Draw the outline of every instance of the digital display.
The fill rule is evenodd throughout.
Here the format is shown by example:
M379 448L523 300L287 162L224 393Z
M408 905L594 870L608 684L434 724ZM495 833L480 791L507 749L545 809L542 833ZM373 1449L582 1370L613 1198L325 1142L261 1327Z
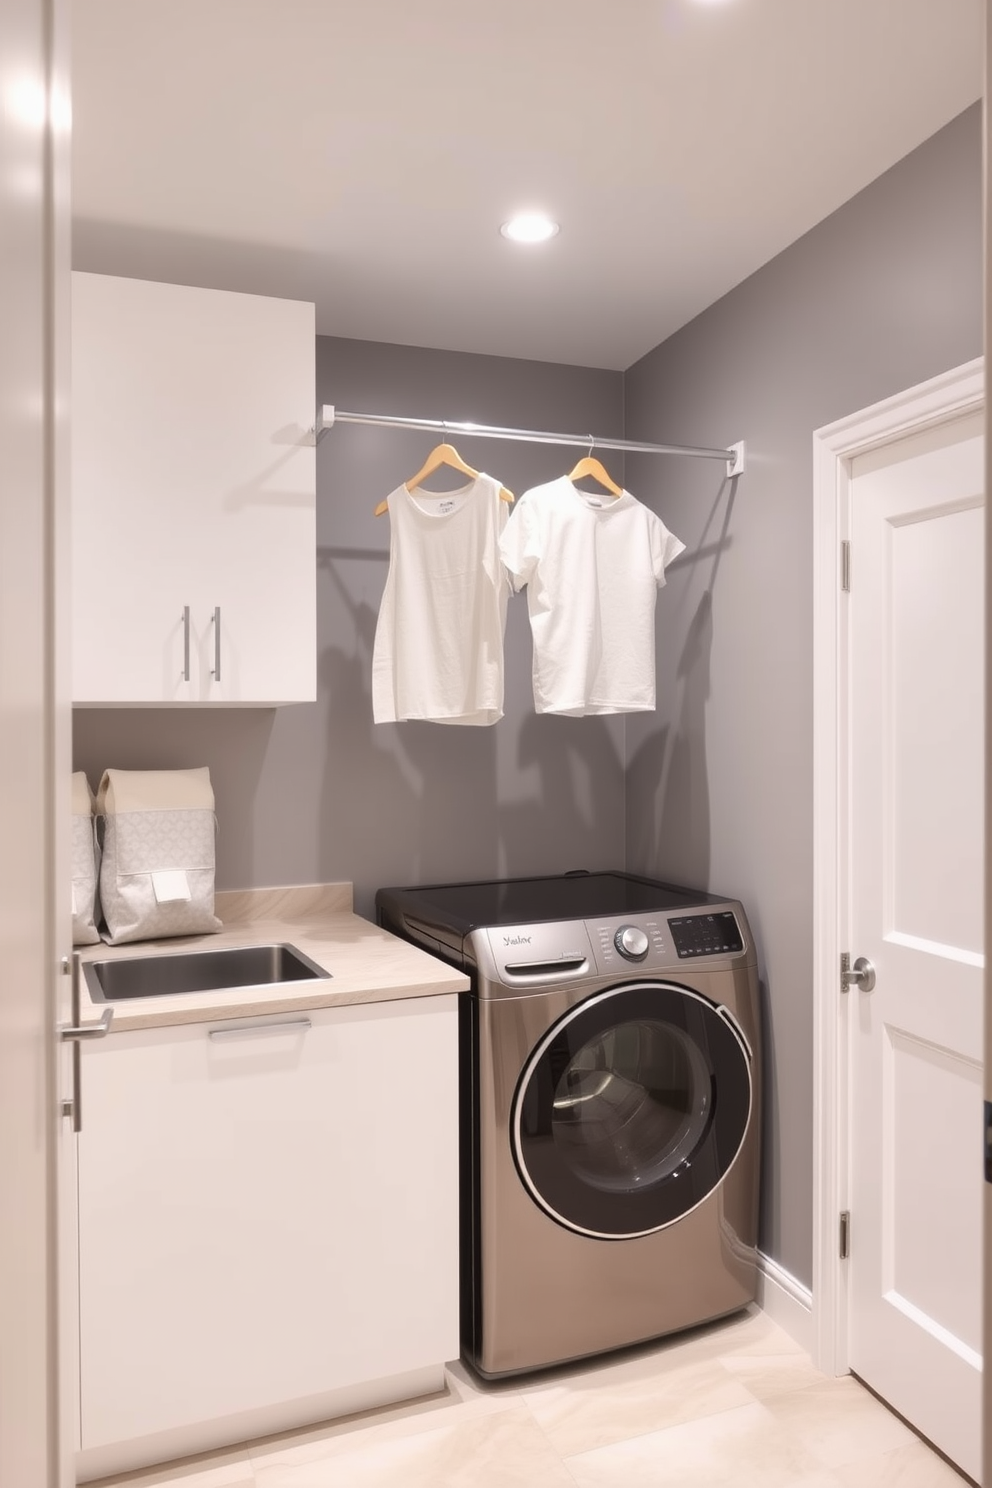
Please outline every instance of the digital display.
M740 931L734 912L724 911L711 914L701 914L669 918L668 923L674 946L680 959L685 959L742 952L744 948Z

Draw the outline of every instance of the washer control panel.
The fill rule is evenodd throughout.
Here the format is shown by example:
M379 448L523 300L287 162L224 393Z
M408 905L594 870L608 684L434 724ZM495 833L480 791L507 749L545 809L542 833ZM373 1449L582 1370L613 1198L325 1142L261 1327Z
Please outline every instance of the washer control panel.
M614 944L618 952L626 959L633 962L642 961L646 956L650 947L650 942L646 933L636 925L625 924L619 927L614 936Z
M744 948L739 925L733 912L728 910L709 914L704 913L668 918L668 924L675 950L680 960L716 955L740 953Z
M587 921L586 926L596 951L596 958L600 971L621 971L625 965L635 964L645 969L659 970L674 961L671 942L665 932L666 922L663 914L628 914L623 918Z

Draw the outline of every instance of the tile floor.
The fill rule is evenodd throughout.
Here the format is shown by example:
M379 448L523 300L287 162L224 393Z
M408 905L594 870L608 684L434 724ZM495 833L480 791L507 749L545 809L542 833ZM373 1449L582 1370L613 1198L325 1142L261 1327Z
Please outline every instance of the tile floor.
M665 1343L545 1375L483 1386L458 1363L450 1368L446 1394L154 1470L104 1479L105 1488L403 1488L770 1488L964 1488L964 1480L853 1378L831 1379L818 1373L805 1353L763 1313L756 1309Z

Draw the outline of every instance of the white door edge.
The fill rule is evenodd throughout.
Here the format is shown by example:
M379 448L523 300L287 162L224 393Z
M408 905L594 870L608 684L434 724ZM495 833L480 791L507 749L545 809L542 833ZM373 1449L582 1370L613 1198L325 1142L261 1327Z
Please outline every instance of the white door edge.
M813 731L814 808L813 898L814 1084L812 1354L815 1365L827 1375L848 1371L848 1301L846 1265L840 1260L840 1214L849 1207L848 1114L849 1062L847 1008L840 992L839 968L849 924L847 772L848 667L846 609L841 600L841 545L851 534L850 471L854 457L922 428L981 407L984 402L984 361L981 357L819 429L813 434L813 560L814 632L813 655L814 726ZM857 554L852 554L852 584L857 582Z

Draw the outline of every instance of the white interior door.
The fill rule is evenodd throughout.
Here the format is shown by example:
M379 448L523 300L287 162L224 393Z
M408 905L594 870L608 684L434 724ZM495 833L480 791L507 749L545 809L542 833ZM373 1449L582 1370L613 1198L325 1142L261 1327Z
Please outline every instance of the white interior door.
M851 1224L849 1359L852 1369L971 1476L979 1478L981 1450L983 729L984 459L982 414L972 413L896 440L852 461L852 590L850 602L850 953L874 963L875 990L851 989Z

